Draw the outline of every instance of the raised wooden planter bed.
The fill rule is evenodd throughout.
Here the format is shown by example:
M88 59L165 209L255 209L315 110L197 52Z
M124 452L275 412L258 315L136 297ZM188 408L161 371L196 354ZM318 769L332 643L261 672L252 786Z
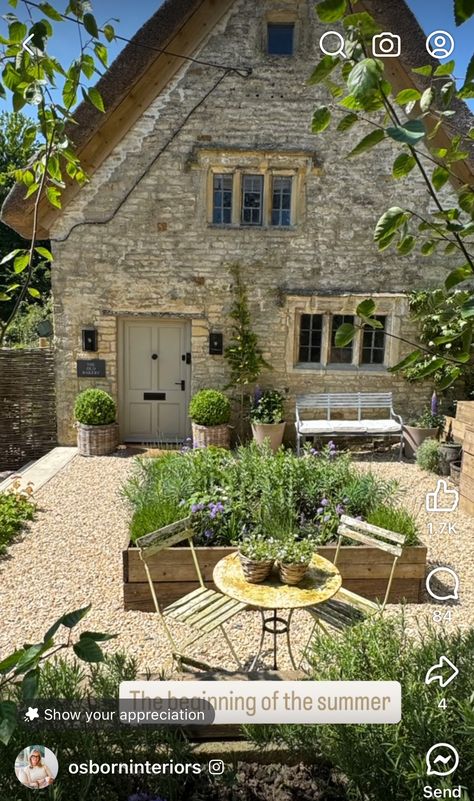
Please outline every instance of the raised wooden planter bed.
M372 600L382 599L385 593L393 559L391 555L374 548L362 546L342 546L338 564L346 588ZM173 547L163 551L149 562L159 603L166 605L198 587L191 552L187 547ZM426 573L427 550L426 546L412 546L405 549L398 563L390 594L389 602L399 602L403 599L413 604L420 601ZM128 547L123 553L124 609L129 610L154 611L150 591L137 547ZM196 551L205 582L213 588L212 575L214 567L219 560L236 549L228 547L198 547ZM317 551L333 562L336 546L323 546Z

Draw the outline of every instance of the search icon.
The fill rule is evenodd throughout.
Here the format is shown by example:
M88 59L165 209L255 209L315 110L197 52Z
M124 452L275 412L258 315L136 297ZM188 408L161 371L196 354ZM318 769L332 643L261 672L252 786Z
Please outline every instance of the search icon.
M331 30L324 33L321 37L319 43L320 48L325 55L334 56L340 55L346 59L346 55L344 50L345 42L344 38L339 32ZM338 40L339 46L335 49L329 50L324 43L327 37L334 37Z

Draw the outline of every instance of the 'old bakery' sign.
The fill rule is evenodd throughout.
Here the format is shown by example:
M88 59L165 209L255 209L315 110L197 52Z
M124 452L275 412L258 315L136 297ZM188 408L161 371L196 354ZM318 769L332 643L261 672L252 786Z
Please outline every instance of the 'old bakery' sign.
M88 359L84 360L77 360L77 376L83 378L102 378L106 376L106 362L102 359Z

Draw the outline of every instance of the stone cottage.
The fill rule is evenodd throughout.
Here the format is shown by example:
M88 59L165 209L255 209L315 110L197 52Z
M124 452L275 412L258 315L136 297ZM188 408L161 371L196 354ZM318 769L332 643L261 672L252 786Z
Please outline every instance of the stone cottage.
M117 399L122 440L131 442L183 438L190 432L187 411L190 396L201 387L224 387L229 372L222 352L229 340L232 288L231 265L238 263L248 290L254 328L273 371L263 375L261 383L287 392L290 417L296 392L393 390L395 409L404 415L416 409L430 396L429 386L411 385L386 370L405 354L397 337L413 337L405 291L427 285L419 255L399 258L391 251L380 254L372 243L373 224L387 207L398 203L410 187L415 207L428 205L426 189L414 173L402 187L390 176L394 152L388 143L355 161L344 160L350 134L311 135L310 122L314 108L326 98L326 89L306 83L320 57L319 38L327 30L317 21L313 0L167 0L119 56L99 84L107 111L103 115L85 103L78 109L75 145L91 181L80 190L67 188L61 212L42 204L40 236L51 239L55 260L52 271L57 362L58 438L62 445L75 442L72 411L76 392L93 385L107 389ZM426 63L425 38L403 0L364 0L360 5L375 15L382 29L402 36L402 58L386 59L394 86L401 89L414 79L409 69ZM343 321L353 320L358 303L369 295L375 298L384 330L361 332L347 348L335 348L334 333ZM25 208L23 189L15 189L3 209L4 220L27 237L31 229L31 208ZM443 280L449 265L430 261L430 281Z

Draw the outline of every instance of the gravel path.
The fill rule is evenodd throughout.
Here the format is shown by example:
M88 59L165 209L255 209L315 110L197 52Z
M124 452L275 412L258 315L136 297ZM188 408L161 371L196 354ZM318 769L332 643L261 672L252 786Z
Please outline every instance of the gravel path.
M115 633L120 636L107 647L122 649L137 659L139 671L159 672L170 653L158 620L150 613L123 611L121 552L128 540L127 525L129 513L118 491L131 471L133 460L122 456L87 458L77 457L35 495L39 512L23 536L10 546L7 556L0 558L0 607L3 613L0 633L0 659L25 642L36 642L57 617L66 612L91 603L93 609L81 625L85 629ZM429 514L424 510L425 494L436 487L436 477L408 463L376 462L361 464L388 478L398 478L403 489L403 502L419 519L421 535L429 548L430 563L449 566L457 571L460 582L460 601L452 605L429 603L407 606L408 620L432 615L435 610L451 608L453 626L474 626L474 520L457 512ZM260 616L248 611L226 624L233 642L244 661L256 651L260 630ZM215 665L231 668L235 667L222 641L211 636L196 646L195 655ZM303 611L293 617L292 639L306 643L310 625L308 616ZM290 669L283 641L280 648L280 668ZM441 523L455 523L456 533L449 535L441 530ZM426 525L433 521L435 530L431 536ZM268 666L270 651L263 658ZM269 635L266 644L270 650L271 640Z

